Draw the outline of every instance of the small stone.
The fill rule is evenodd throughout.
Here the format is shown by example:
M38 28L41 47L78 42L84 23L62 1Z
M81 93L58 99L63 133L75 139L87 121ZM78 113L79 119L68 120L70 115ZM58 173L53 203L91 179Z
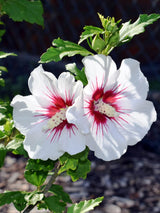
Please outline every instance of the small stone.
M8 155L5 159L5 165L6 167L10 167L12 165L16 162L16 159L9 156Z
M19 175L19 172L13 172L15 173L11 174L10 179L9 177L8 182L9 184L14 182L18 179Z
M114 196L114 198L113 196L111 200L116 203L119 207L124 208L130 208L134 206L135 204L136 203L132 200L131 199L122 197Z
M104 207L104 212L107 213L121 213L122 212L120 207L112 204L109 204Z

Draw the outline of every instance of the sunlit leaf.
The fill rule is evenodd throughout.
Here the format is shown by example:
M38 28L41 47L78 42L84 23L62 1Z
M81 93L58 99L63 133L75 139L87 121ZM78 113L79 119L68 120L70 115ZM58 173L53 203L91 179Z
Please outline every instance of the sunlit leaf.
M100 198L93 199L86 201L87 200L83 201L82 201L79 203L74 204L70 207L68 209L67 213L84 213L88 212L87 213L92 210L102 202L103 198L104 197L98 197Z
M25 200L26 200L28 205L34 205L39 201L40 201L44 198L44 194L36 191L29 193L25 196Z
M133 38L133 36L137 35L145 31L145 27L151 24L156 21L160 18L160 14L151 14L149 15L145 14L141 14L137 20L133 23L130 22L132 21L129 21L125 23L122 24L122 28L120 29L119 36L120 44L122 44L129 41Z
M65 41L59 38L57 39L55 39L52 43L53 47L51 47L43 54L42 54L41 58L40 63L47 63L53 61L57 62L61 60L62 58L66 56L70 57L78 54L84 56L86 56L92 54L92 53L87 50L83 47L75 43L69 41Z
M2 51L0 51L0 59L3 58L5 58L9 56L16 56L16 54L14 53L6 53Z

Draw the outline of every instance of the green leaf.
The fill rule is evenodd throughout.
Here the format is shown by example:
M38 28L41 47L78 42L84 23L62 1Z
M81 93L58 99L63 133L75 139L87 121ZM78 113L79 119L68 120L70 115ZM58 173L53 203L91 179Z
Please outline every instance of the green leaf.
M23 146L24 136L21 134L17 134L19 135L16 135L14 139L9 142L6 147L8 151L12 151L12 153L16 155L17 154L25 156L23 157L28 157L28 153L25 151Z
M82 201L79 203L74 204L70 207L68 209L67 213L85 213L90 211L94 209L94 207L98 206L102 201L103 199L103 197L99 197L99 198L88 200L90 201Z
M65 209L66 204L63 202L59 201L59 198L56 196L51 196L44 199L44 200L49 210L54 212L55 213L62 213Z
M22 211L26 206L26 202L24 198L26 193L25 192L17 191L7 192L9 191L5 192L1 194L0 195L0 206L7 204L9 204L13 202L13 203L15 207L18 211Z
M5 135L5 134L1 129L0 131L0 139L2 139Z
M66 67L66 70L70 71L75 77L76 80L80 80L82 82L84 86L88 84L88 83L84 70L84 68L81 69L83 70L79 70L76 65L75 63L71 63L69 64L68 64L64 67Z
M86 26L82 29L84 29L84 33L83 31L80 37L80 39L78 43L78 44L82 43L82 42L90 37L94 37L92 36L99 34L97 35L105 33L104 32L104 30L98 27L92 26Z
M38 203L37 206L38 210L45 209L47 210L48 208L45 202L41 201L43 202Z
M4 87L5 86L5 82L4 79L0 78L0 86Z
M5 58L9 56L18 56L16 54L12 53L6 53L2 51L0 51L0 59L3 58Z
M160 14L151 14L149 15L145 14L141 14L137 20L133 23L131 25L131 21L129 21L125 23L122 24L122 28L121 28L119 33L120 45L122 45L122 44L130 41L133 37L134 36L139 34L145 31L145 27L151 24L156 21L160 18Z
M91 167L91 163L88 159L88 155L89 151L88 146L84 151L75 155L70 155L67 153L66 153L61 157L60 158L60 164L62 165L58 173L59 174L60 174L65 171L67 172L67 174L71 176L72 180L72 181L76 181L80 178L86 179L85 178L87 177L87 173L90 171Z
M64 191L62 186L54 184L53 184L49 190L49 192L54 193L59 199L60 200L64 201L66 203L72 203L72 202L68 194Z
M46 179L48 172L44 171L39 171L27 170L26 172L25 170L24 176L27 181L32 184L36 186L41 186L44 182Z
M83 151L75 155L73 155L73 157L78 159L82 161L84 161L88 159L89 149L87 146L86 149Z
M6 147L2 144L0 144L0 168L3 166L5 157L7 153L7 151Z
M60 159L60 162L62 166L59 170L58 173L58 174L62 174L61 173L70 169L75 170L77 168L78 164L78 159L76 159L68 155L66 160L64 162L63 157L64 157L63 155Z
M41 171L47 171L47 172L53 169L55 164L55 162L51 160L44 161L39 159L35 160L33 159L29 159L27 164L26 166L26 170Z
M7 68L3 66L0 66L0 71L8 72Z
M5 33L7 31L3 30L0 30L0 43L2 39L2 37Z
M80 178L86 179L88 173L90 172L91 168L91 163L88 159L84 161L80 161L79 159L78 166L75 170L69 169L67 172L67 174L71 176L72 181L74 181L74 182L78 180Z
M7 144L6 148L10 151L14 150L15 148L15 150L19 148L23 142L24 138L24 136L20 134L19 135L15 135L17 136Z
M75 43L69 41L65 41L59 38L57 39L55 39L52 43L53 47L51 47L43 54L42 54L41 58L40 63L47 63L53 61L57 62L61 60L62 58L66 56L70 57L75 55L78 54L83 55L81 56L86 56L92 54L92 53L87 50L83 47Z
M12 131L14 127L13 124L13 120L8 119L4 125L4 130L7 136L10 136Z
M119 20L116 22L114 17L110 17L104 18L104 16L98 13L98 15L102 24L102 25L105 30L105 32L108 32L113 34L114 33L118 30L118 24L122 21L120 20Z
M9 17L15 21L26 21L33 24L34 23L35 23L42 26L44 25L43 16L42 17L43 12L43 8L42 4L40 0L34 0L30 1L26 0L4 0L1 6L2 8L2 12L7 14Z
M39 201L40 201L44 198L44 194L36 191L35 191L33 192L32 192L28 194L25 196L25 200L26 200L28 205L34 205Z

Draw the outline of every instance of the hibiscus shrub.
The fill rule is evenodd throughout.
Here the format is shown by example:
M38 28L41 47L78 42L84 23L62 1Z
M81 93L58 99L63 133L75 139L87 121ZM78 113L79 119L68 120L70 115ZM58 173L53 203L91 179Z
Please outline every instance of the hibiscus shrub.
M2 103L0 108L1 118L0 123L1 127L0 134L0 166L2 166L7 152L22 155L28 159L24 174L25 179L31 184L36 185L36 190L32 192L18 191L11 192L7 191L0 194L0 205L12 203L18 211L26 213L29 212L36 206L40 209L48 209L53 212L58 213L66 211L67 213L78 212L87 212L91 210L102 202L103 197L87 201L83 201L77 204L73 204L68 194L64 191L62 187L54 183L57 177L65 172L71 177L72 181L76 181L81 178L85 179L91 168L91 163L88 159L89 150L94 151L95 156L106 161L117 159L126 152L128 145L133 145L140 141L148 131L153 123L156 119L156 112L152 102L146 100L149 87L147 80L141 71L139 62L131 58L123 60L119 69L109 54L114 48L125 43L130 41L134 36L143 32L146 26L159 19L160 15L156 14L147 15L143 14L134 23L128 22L121 24L113 18L105 18L100 14L98 14L103 27L85 26L78 44L69 41L65 41L59 38L54 40L51 47L41 56L40 63L47 63L51 61L60 61L66 56L71 57L78 54L83 57L82 62L84 66L80 71L75 63L66 65L66 70L56 78L52 73L45 71L41 64L31 72L28 82L28 86L31 94L27 96L16 95L11 102L13 109L13 121L10 105ZM3 13L7 13L13 20L18 21L26 20L32 23L43 25L43 21L41 16L42 12L40 1L17 0L13 1L1 1L0 2ZM33 12L33 17L28 15L28 10L37 10L40 16L38 17ZM24 17L15 15L17 10L24 10ZM89 46L89 50L79 45L86 40ZM17 4L17 8L15 9L13 4ZM70 207L66 208L69 203Z

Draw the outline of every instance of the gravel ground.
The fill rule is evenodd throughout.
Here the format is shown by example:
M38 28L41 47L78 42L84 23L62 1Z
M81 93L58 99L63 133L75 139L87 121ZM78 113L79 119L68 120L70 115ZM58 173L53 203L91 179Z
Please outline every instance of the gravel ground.
M81 200L95 198L99 196L104 196L104 200L100 207L95 208L94 213L160 213L160 150L159 139L160 127L159 115L157 120L143 141L132 147L129 147L127 153L118 160L110 162L104 162L94 157L91 152L90 158L92 162L92 168L86 180L80 180L74 183L73 183L68 176L59 176L56 183L63 185L66 192L68 192L73 202L78 202ZM10 155L8 155L5 160L5 164L0 171L0 193L6 190L21 190L30 191L34 190L34 187L26 182L23 175L26 162L25 158L17 158L17 159ZM12 205L7 205L0 208L0 212L5 213L15 213L17 212ZM154 102L157 110L159 113L159 101L160 94L156 92L149 96ZM48 211L38 211L35 209L31 213L46 212Z

